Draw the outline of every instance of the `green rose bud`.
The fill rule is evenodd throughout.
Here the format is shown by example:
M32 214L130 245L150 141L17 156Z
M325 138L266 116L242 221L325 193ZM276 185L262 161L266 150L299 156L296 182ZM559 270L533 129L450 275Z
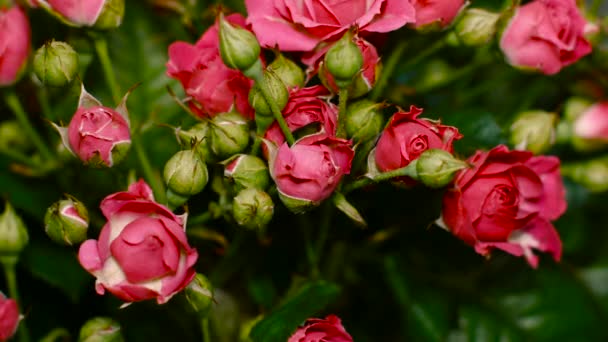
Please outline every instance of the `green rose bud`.
M31 142L28 137L24 132L20 124L15 120L8 120L0 122L0 150L13 150L24 151L28 150L32 146Z
M517 149L524 150L528 150L536 154L541 154L547 151L555 143L557 116L552 113L541 111L527 111L518 115L517 119L513 123L510 128L511 135L510 140L511 144Z
M279 77L288 88L303 87L305 82L305 73L296 63L289 59L279 52L278 52L276 57L274 61L269 65L268 64L267 70L273 73Z
M4 211L0 217L0 257L17 257L23 248L28 244L29 238L28 232L24 223L14 210L10 203L6 202Z
M211 283L204 275L197 273L195 277L185 289L184 292L187 300L201 319L207 317L213 303L213 287Z
M381 103L376 103L372 101L364 99L350 104L347 109L345 119L345 126L348 137L352 138L355 142L370 139L376 136L383 128L384 121L382 109L385 106Z
M262 69L262 65L259 57L261 50L260 46L254 34L243 28L235 26L230 23L224 18L223 14L220 14L219 21L219 36L220 54L224 64L230 68L241 70L246 76L251 77L260 73Z
M272 218L274 210L274 205L270 196L265 192L259 189L253 188L247 188L238 193L233 202L233 215L236 222L240 225L248 229L261 231L265 228Z
M176 135L179 141L185 149L194 149L198 153L200 158L205 162L213 162L215 159L210 147L210 126L208 121L204 121L194 125L188 130L182 130L178 128L176 131Z
M421 154L416 161L416 179L428 187L433 188L441 188L451 183L457 172L467 167L467 163L458 159L453 157L449 152L441 149L429 149Z
M333 76L338 87L343 88L347 87L351 84L353 77L359 73L363 65L363 56L360 50L353 41L352 33L348 32L325 53L324 61L324 66L331 74Z
M480 46L489 42L494 36L497 30L497 24L500 17L500 13L495 13L481 9L475 8L470 9L466 9L454 27L454 32L460 43L467 46Z
M104 317L95 317L95 318L88 320L81 328L78 340L80 342L122 342L124 340L121 334L121 328L118 323L110 318Z
M81 202L68 195L66 199L58 201L49 207L44 218L45 230L50 239L57 243L70 246L81 243L86 239L89 220L87 209Z
M53 41L44 44L41 48L38 49L34 57L33 67L36 77L45 85L56 87L62 87L71 83L77 75L79 67L79 62L78 55L68 43Z
M264 86L267 88L271 98L276 103L278 110L283 110L289 99L289 92L285 84L279 76L272 71L266 71L264 72L261 85L257 81L250 91L248 99L250 104L256 113L256 118L259 116L272 117L272 110L265 100L260 87Z
M220 113L212 119L210 129L210 138L211 136L210 146L215 156L222 160L232 156L241 152L247 148L250 139L248 123L244 117L238 113L234 112Z
M240 191L246 188L254 188L263 189L267 188L270 182L270 178L267 165L263 160L255 156L242 154L232 160L225 168L224 175L229 178L234 182L236 191Z
M608 191L608 157L602 157L582 162L563 164L560 169L562 175L567 177L587 188L589 191L598 193Z
M163 175L165 182L170 190L177 194L188 196L195 195L203 190L208 181L208 171L205 164L194 150L182 150L173 155L165 165Z

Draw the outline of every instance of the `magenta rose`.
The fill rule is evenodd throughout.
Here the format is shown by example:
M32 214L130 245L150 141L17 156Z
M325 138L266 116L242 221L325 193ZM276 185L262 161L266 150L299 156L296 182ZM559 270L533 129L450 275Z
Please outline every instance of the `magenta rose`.
M465 0L410 0L415 9L416 17L415 22L415 26L418 27L435 24L441 27L445 27L449 25L459 12L465 5Z
M551 222L561 216L566 209L565 190L559 171L560 162L556 157L540 156L534 157L532 153L527 151L510 151L502 144L488 152L478 152L468 160L472 167L461 171L456 176L453 187L446 192L443 201L442 220L448 230L468 244L474 247L477 252L483 255L488 255L492 249L497 248L517 256L524 256L532 267L538 267L538 257L531 251L535 249L550 253L556 261L560 260L562 248L561 241Z
M280 1L270 0L246 0L245 2L249 15L248 20L261 45L270 48L277 46L283 51L312 51L318 43L337 40L346 31L351 27L356 26L361 34L372 32L387 32L395 30L410 22L414 22L415 16L414 7L406 0L368 0L334 1L312 0L306 2L293 0Z
M608 102L600 102L591 106L578 116L574 122L573 129L575 137L595 142L608 143Z
M219 50L218 22L208 29L194 45L180 41L172 43L169 47L169 60L166 65L168 75L180 81L187 95L193 100L190 104L191 108L200 116L213 116L219 113L228 112L235 107L238 112L249 118L253 118L254 112L248 102L248 94L254 82L243 75L240 71L228 68L222 61ZM226 21L245 28L245 18L239 14L233 14L226 17Z
M574 0L535 0L518 8L501 37L500 46L508 62L513 66L538 70L549 75L559 72L562 68L575 62L582 57L590 53L592 49L591 44L585 39L584 34L594 30L594 25L589 24L581 14Z
M31 34L30 29L29 22L23 10L17 6L8 9L0 7L0 37L0 87L10 85L16 82L20 73L26 65L30 47L30 38Z
M6 298L0 291L0 341L6 341L14 335L17 329L20 320L20 316L18 306L16 300Z
M340 318L334 315L330 315L322 319L314 318L310 318L291 335L287 342L353 342L352 338L345 329L342 324Z
M197 251L189 246L185 232L186 220L185 215L177 216L164 206L155 202L150 187L141 179L130 186L127 192L120 192L107 196L100 205L102 212L108 221L103 227L98 240L87 240L80 247L78 258L82 266L90 273L96 277L96 291L101 295L107 290L124 301L131 302L156 298L159 304L165 303L175 294L188 285L195 275L194 265L198 257Z
M310 124L318 124L318 128L323 133L330 135L335 135L337 126L337 122L338 110L337 106L329 101L330 94L328 90L322 86L317 85L312 87L300 88L295 88L290 90L290 96L287 104L282 112L289 128L293 132ZM265 139L269 140L280 146L285 140L281 130L276 122L270 126L265 135Z

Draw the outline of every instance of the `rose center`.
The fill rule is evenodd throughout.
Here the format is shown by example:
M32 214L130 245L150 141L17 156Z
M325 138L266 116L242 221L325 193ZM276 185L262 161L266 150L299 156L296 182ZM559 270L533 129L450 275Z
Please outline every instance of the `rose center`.
M485 201L483 210L485 215L490 215L507 210L513 208L518 204L519 194L518 190L512 186L505 184L499 184L494 187L487 196Z
M411 140L409 144L408 153L410 155L410 159L414 159L416 158L422 153L428 149L428 137L425 135L418 135Z

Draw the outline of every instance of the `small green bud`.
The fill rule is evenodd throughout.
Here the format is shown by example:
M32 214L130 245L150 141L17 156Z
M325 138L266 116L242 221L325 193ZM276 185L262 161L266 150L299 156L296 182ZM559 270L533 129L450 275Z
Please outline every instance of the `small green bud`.
M524 150L528 150L536 154L541 154L547 151L555 143L556 133L557 116L552 113L541 111L527 111L518 115L517 119L513 123L510 128L511 135L510 140L511 144L517 149Z
M560 169L562 175L565 176L582 185L590 191L598 193L608 191L608 157L602 157L582 162L563 164Z
M203 190L208 181L208 171L205 164L194 150L182 150L173 155L165 165L163 175L166 184L171 191L181 195L189 196L197 194Z
M222 160L232 156L241 152L247 148L250 139L248 123L244 117L238 113L234 112L220 113L211 120L210 135L211 137L210 146L215 156Z
M272 218L274 210L274 205L270 196L265 192L256 188L247 188L238 193L233 202L233 215L236 222L240 225L248 229L261 231L265 228Z
M87 209L82 203L73 197L67 195L67 198L56 202L48 208L44 218L45 230L50 239L57 243L71 246L82 243L86 238L89 221Z
M224 176L233 180L236 191L240 191L246 188L254 188L263 189L267 188L270 182L270 178L267 165L263 160L255 156L243 154L236 156L224 169Z
M374 137L382 130L384 122L382 109L385 106L381 103L376 103L370 100L364 99L350 104L347 109L345 119L345 126L348 137L352 138L355 142L370 139Z
M417 179L426 186L432 188L441 188L451 183L457 172L467 167L467 163L458 159L453 157L449 152L441 149L429 149L421 154L416 161L416 169Z
M281 112L289 100L289 92L285 84L278 75L271 71L265 71L263 75L262 84L256 82L250 91L248 99L250 105L255 109L256 116L263 116L270 117L273 115L270 107L264 97L260 88L263 84L267 88L271 98L275 103Z
M220 54L224 64L230 68L241 70L247 75L251 68L258 69L253 73L262 71L262 66L259 57L261 48L254 34L243 28L235 26L230 23L224 18L223 14L219 15L219 36Z
M16 257L27 244L28 244L29 238L28 232L24 223L14 210L10 203L6 202L4 211L0 217L0 257Z
M464 12L454 27L454 32L460 43L466 46L480 46L489 42L495 35L500 14L477 8L472 8L464 11Z
M174 209L183 205L187 202L190 197L189 195L184 195L178 194L173 191L170 188L166 190L166 195L168 204L171 209Z
M188 130L182 130L178 128L176 131L176 135L179 141L185 149L194 149L198 153L200 158L205 162L213 162L215 158L214 157L210 147L210 126L208 121L204 121L194 125Z
M250 335L251 331L256 324L261 321L264 317L263 315L259 315L251 319L246 320L241 326L239 337L239 342L253 342L249 335Z
M353 77L359 73L363 65L363 56L360 50L354 42L353 43L352 33L348 32L328 50L324 58L324 65L334 78L337 86L341 88L347 87L351 84Z
M78 55L70 45L64 42L52 41L46 43L38 49L34 57L33 66L34 72L37 78L45 85L56 87L62 87L71 83L76 78L79 67L79 62Z
M20 124L15 120L8 120L0 122L0 150L12 150L25 151L29 149L32 145L27 135L22 132L24 132Z
M184 292L186 299L197 313L200 318L206 318L210 310L213 303L213 287L211 283L204 275L197 273L195 277L185 289Z
M278 52L276 57L274 61L269 65L268 64L267 70L277 75L284 83L288 88L303 87L305 82L305 73L296 63L289 59L279 52Z
M121 328L119 323L110 318L104 317L96 317L87 321L81 328L78 340L80 342L122 342L124 340L121 334Z

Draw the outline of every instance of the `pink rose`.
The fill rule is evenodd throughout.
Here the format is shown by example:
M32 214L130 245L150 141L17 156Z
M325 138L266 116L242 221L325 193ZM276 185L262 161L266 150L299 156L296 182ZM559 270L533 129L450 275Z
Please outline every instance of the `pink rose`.
M290 96L287 104L282 112L289 128L292 132L311 124L318 124L320 131L329 135L335 135L337 126L338 107L329 101L330 92L321 85L314 86L300 89L296 88L290 90ZM265 139L269 140L280 146L285 140L280 128L276 122L270 126L265 135Z
M58 13L63 17L72 23L81 26L93 26L101 14L107 0L38 0L36 5L47 6L49 7L54 11Z
M0 291L0 341L5 341L12 337L15 333L17 329L20 319L19 311L17 303L15 300L6 298Z
M573 130L576 137L597 142L608 143L608 101L597 103L591 106L578 116L574 122Z
M236 110L248 118L253 118L254 112L248 102L248 93L254 82L245 76L240 71L228 68L222 61L219 50L218 22L206 31L195 45L180 41L172 43L169 47L169 60L166 65L168 75L180 81L185 90L186 94L192 98L191 107L199 116L213 116L219 113L231 111L235 105ZM245 28L245 18L239 14L233 14L226 17L226 21Z
M492 249L498 248L516 256L524 256L533 268L538 266L538 258L531 250L535 249L551 253L555 260L559 261L562 249L560 238L551 223L562 215L566 209L565 192L559 170L560 160L554 157L540 156L534 157L532 153L527 151L510 151L503 144L487 152L478 152L468 160L472 167L461 171L456 176L453 187L444 194L442 217L443 223L453 234L475 248L479 254L488 255Z
M464 0L410 0L415 9L416 17L414 26L419 27L427 25L437 24L441 27L445 27L449 25L466 3Z
M26 65L30 47L30 35L31 37L29 22L23 10L19 6L15 6L9 9L0 7L0 32L3 32L0 36L0 86L7 86L16 82L20 73Z
M341 323L341 319L334 315L329 315L323 319L313 318L309 319L300 327L294 332L287 342L352 342L353 340Z
M582 57L590 53L592 49L591 44L585 39L584 34L592 30L593 26L586 21L577 8L575 0L535 0L518 8L501 37L500 46L508 61L513 66L540 70L544 74L550 75L559 72L562 68L575 62Z
M270 48L277 46L284 51L312 51L318 43L336 40L341 37L343 33L351 27L356 26L362 34L373 32L387 32L395 30L410 22L414 22L415 16L414 7L406 0L371 0L329 1L315 0L305 1L287 0L283 1L267 0L246 0L245 2L249 15L248 20L261 45Z
M96 291L101 295L107 290L124 301L131 302L156 298L159 304L165 303L175 294L183 289L195 276L194 266L198 257L197 251L189 246L185 232L186 216L177 216L164 206L155 202L150 187L142 180L130 186L128 192L119 192L108 196L102 201L100 208L108 221L103 227L98 240L87 240L80 247L78 258L82 266L96 278Z

